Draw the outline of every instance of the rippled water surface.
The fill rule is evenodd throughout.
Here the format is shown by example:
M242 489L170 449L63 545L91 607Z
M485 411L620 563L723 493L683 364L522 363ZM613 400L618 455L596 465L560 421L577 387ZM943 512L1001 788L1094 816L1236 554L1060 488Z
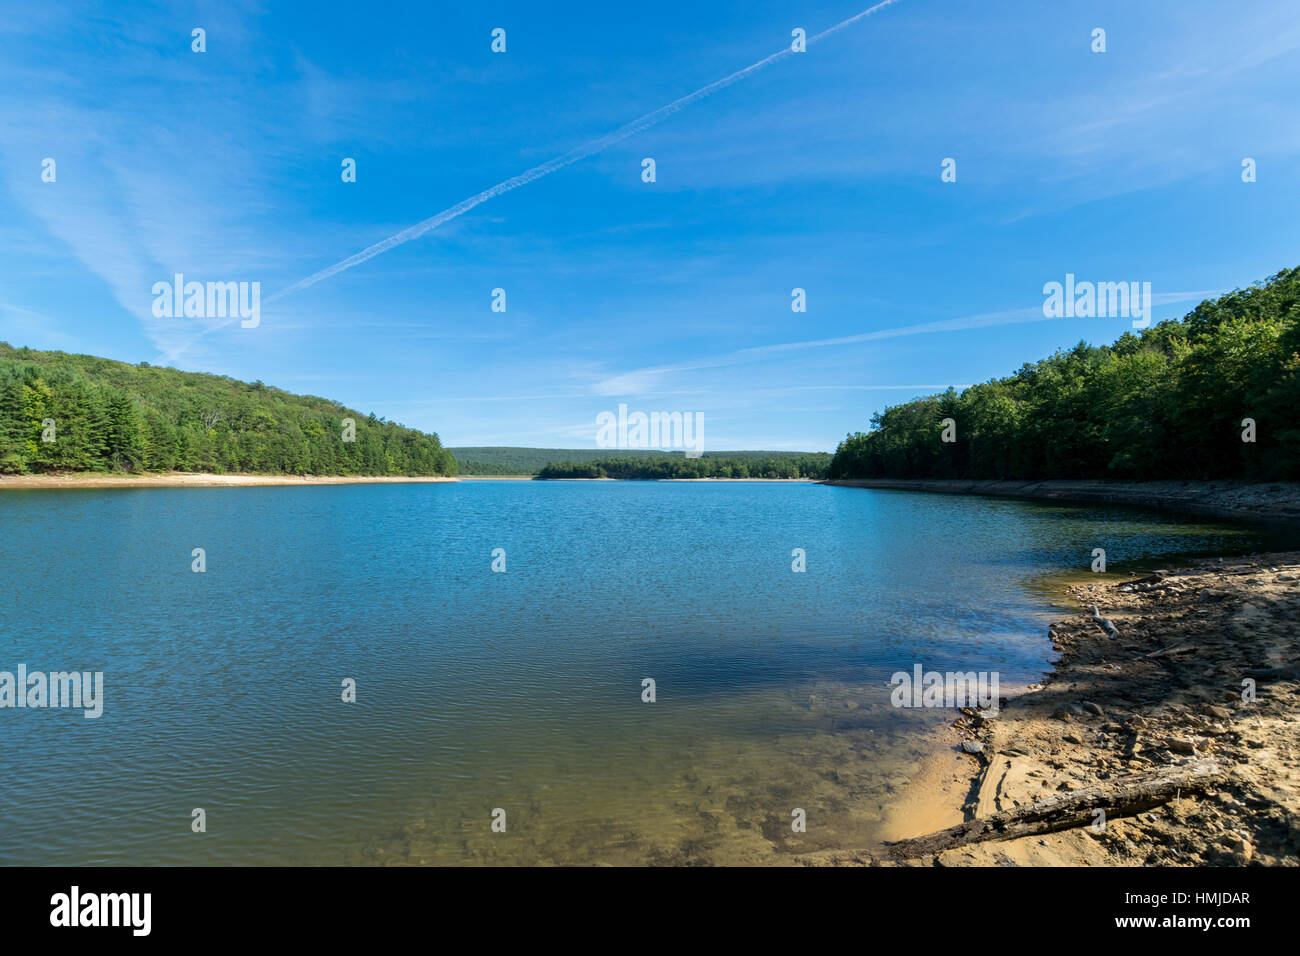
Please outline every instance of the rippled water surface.
M926 732L952 714L891 709L888 677L898 669L999 670L1004 685L1041 675L1050 654L1044 626L1054 615L1035 579L1067 568L1087 569L1093 547L1106 547L1112 571L1144 568L1179 553L1235 553L1275 544L1255 530L1162 517L1134 510L794 484L470 482L422 485L6 491L0 498L0 671L103 671L106 708L97 721L70 710L0 709L0 863L783 863L799 851L866 845L923 751ZM190 832L193 808L207 811L207 833ZM342 679L357 681L357 703L341 702ZM791 832L792 809L807 811L807 833ZM192 548L206 549L207 572L191 571ZM805 549L807 572L792 573L792 549ZM506 573L491 572L493 549L505 548ZM642 679L655 680L657 701L642 702ZM506 833L491 832L494 809L505 810Z

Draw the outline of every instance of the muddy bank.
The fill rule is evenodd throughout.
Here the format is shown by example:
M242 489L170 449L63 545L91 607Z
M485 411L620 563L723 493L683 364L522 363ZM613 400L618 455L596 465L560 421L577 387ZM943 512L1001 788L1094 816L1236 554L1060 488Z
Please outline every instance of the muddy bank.
M1300 865L1300 551L1207 561L1132 581L1079 585L1069 588L1081 611L1051 627L1050 633L1061 656L1048 679L1005 703L997 715L965 709L954 722L951 753L968 761L971 784L961 813L967 821L1000 821L974 842L918 855L907 841L853 852L811 855L800 862L816 865L1036 865L1185 866ZM1032 819L1042 806L1067 803L1079 794L1085 822L1004 840L1003 822ZM1141 801L1131 799L1134 780L1149 788ZM1151 782L1171 779L1181 781L1167 794ZM1096 825L1095 807L1108 807L1104 827ZM925 837L931 831L920 824L907 837ZM1207 767L1205 782L1195 776Z
M434 476L418 477L260 475L256 474L224 474L171 472L156 474L123 474L59 473L39 475L0 476L0 489L83 488L283 486L378 483L423 483L457 481L456 478Z
M1300 524L1300 482L1181 481L1129 482L1091 480L1002 481L866 479L844 479L824 483L845 486L958 494L973 494L1034 499L1129 504L1163 510L1222 517Z

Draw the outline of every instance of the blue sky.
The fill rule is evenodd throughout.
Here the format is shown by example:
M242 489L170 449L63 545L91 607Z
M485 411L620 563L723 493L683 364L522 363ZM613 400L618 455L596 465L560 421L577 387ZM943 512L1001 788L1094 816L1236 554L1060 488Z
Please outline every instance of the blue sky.
M417 238L266 305L258 328L152 315L152 285L179 272L199 281L260 281L264 299L470 197L788 47L794 27L813 35L865 10L867 2L660 3L274 4L12 4L0 18L0 341L228 375L327 397L442 436L444 443L595 447L597 414L616 409L698 412L705 420L705 448L829 449L885 406L945 387L982 381L1081 340L1109 342L1130 326L1125 318L1042 318L1043 283L1065 279L1152 282L1156 320L1183 314L1205 294L1246 285L1300 261L1299 12L1293 2L992 3L901 0L588 157L487 201ZM206 29L207 53L191 52L192 28ZM356 158L357 182L341 182L342 158ZM1257 160L1257 182L1241 182L1242 158ZM794 287L807 290L807 312L790 311ZM641 182L642 158L655 158L657 182ZM506 29L506 53L491 52L491 30ZM940 181L944 158L957 160L957 182ZM490 311L492 289L506 289L506 312ZM41 182L43 158L56 159L56 182ZM1106 29L1106 53L1091 52L1095 27Z

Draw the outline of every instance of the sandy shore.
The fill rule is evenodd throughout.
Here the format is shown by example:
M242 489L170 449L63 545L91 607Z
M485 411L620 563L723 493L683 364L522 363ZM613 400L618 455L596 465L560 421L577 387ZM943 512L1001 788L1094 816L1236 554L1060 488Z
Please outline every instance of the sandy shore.
M426 477L328 476L308 476L192 473L173 472L158 474L108 474L74 473L39 475L0 476L0 489L83 488L288 486L378 483L427 483L456 481L456 478L430 476Z
M1182 481L1133 482L1090 480L1006 481L870 479L845 479L824 483L845 486L955 494L972 494L1022 498L1138 505L1149 508L1223 517L1300 524L1300 482Z
M424 483L466 481L526 481L537 480L531 475L465 475L454 477L424 476L311 476L197 473L173 472L160 474L120 474L64 473L41 475L0 475L0 489L81 488L281 486L385 483ZM750 481L809 483L812 479L664 479L673 481L746 482ZM546 479L553 481L617 481L611 478L585 479Z
M1081 584L1068 588L1081 611L1051 627L1050 634L1061 656L1049 678L1007 701L996 716L967 709L956 717L947 751L923 766L893 815L898 825L886 840L923 836L960 822L1018 817L1045 799L1069 799L1070 793L1116 792L1128 781L1188 772L1189 767L1213 765L1222 771L1212 786L1172 795L1131 813L1111 811L1103 828L1083 824L1012 839L989 838L918 857L887 845L854 852L813 855L800 861L813 865L1027 865L1186 866L1300 865L1300 665L1300 552L1296 552L1207 561L1134 581ZM934 768L965 760L965 781ZM1118 633L1110 637L1091 616L1094 604ZM1242 681L1254 681L1255 700L1247 700Z

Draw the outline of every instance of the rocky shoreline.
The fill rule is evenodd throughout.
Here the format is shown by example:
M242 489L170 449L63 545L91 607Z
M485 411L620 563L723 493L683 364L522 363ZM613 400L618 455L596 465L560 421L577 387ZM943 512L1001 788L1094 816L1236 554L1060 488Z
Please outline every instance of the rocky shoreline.
M1100 480L1050 480L1036 481L892 479L843 479L824 482L831 485L952 494L971 494L1021 498L1136 505L1156 509L1229 518L1300 524L1300 482L1164 481L1136 482Z
M1052 674L993 713L964 709L953 725L950 754L965 754L973 779L962 813L966 823L939 834L922 834L859 852L825 854L800 860L810 865L1022 865L1183 866L1300 865L1300 647L1300 551L1211 560L1129 581L1084 584L1069 588L1081 611L1049 628L1059 657ZM1113 637L1097 617L1113 623ZM1073 803L1075 816L1059 813Z

